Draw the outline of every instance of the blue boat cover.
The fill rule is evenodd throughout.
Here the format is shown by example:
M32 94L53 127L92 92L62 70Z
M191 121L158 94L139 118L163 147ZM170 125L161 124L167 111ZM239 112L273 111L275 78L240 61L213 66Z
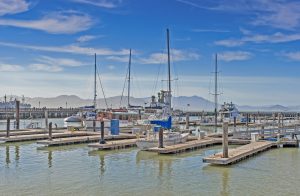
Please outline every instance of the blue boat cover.
M152 120L151 119L150 124L154 124L159 125L164 128L169 129L171 129L172 125L172 117L170 116L169 115L168 120Z

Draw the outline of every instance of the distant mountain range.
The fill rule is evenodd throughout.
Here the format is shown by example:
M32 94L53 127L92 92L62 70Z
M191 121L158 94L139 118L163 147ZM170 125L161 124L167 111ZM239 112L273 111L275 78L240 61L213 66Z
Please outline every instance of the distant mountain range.
M61 95L59 96L50 98L36 97L32 98L28 97L25 97L25 101L30 104L34 107L39 107L39 102L41 107L49 107L53 108L60 107L75 107L88 106L93 104L93 99L83 99L75 95ZM180 96L178 97L173 97L173 107L176 109L195 111L202 111L200 110L209 111L214 111L214 103L208 100L198 96ZM290 106L288 107L280 105L256 106L241 105L241 106L237 105L237 108L241 111L271 111L275 112L276 111L280 112L287 111L300 111L300 106ZM121 96L116 96L114 97L110 97L106 99L108 107L118 108L123 107L127 105L127 97L123 97L121 101ZM142 106L148 105L150 102L150 98L138 98L130 97L130 101L131 105ZM101 99L97 99L97 108L106 108L106 104L103 98L99 98ZM21 100L21 96L17 98Z

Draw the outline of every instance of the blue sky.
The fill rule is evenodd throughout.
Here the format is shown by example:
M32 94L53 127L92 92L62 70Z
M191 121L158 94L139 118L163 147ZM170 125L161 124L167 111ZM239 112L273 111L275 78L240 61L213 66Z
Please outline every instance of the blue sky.
M220 102L232 101L238 104L259 105L279 104L290 105L299 105L298 93L300 52L300 2L291 0L218 0L214 1L204 0L100 0L4 0L0 2L0 82L1 94L9 94L30 96L52 97L63 94L73 94L85 98L93 98L93 53L97 53L98 67L106 96L121 95L128 65L129 48L133 49L132 68L133 76L132 95L136 97L148 97L167 85L160 80L166 79L166 28L170 28L172 75L175 80L173 84L174 96L188 96L197 95L212 100L214 99L208 92L213 91L212 76L214 65L213 55L218 52L220 72ZM98 97L102 97L100 87Z

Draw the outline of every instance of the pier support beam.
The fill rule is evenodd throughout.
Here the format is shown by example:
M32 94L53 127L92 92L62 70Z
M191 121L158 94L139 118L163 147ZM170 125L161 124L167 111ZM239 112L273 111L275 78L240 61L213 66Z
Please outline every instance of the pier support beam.
M160 127L159 134L159 148L164 148L163 141L163 129L164 128Z
M105 144L106 143L104 137L104 122L102 119L101 124L101 133L100 144Z
M48 138L51 142L52 138L52 122L50 122L48 127L49 131L49 138Z
M223 125L223 143L222 141L223 149L223 158L228 158L228 122L224 122Z
M7 124L6 133L6 137L9 137L10 135L10 119L8 116L7 120Z
M20 101L17 100L16 103L16 129L18 130L20 127L19 128L20 124Z

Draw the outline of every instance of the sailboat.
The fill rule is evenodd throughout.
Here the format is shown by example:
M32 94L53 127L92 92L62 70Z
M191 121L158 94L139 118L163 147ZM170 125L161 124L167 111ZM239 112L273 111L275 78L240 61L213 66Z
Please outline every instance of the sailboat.
M157 125L153 127L153 131L151 135L149 130L148 130L146 138L144 138L138 139L136 143L138 148L142 150L146 150L150 148L157 147L158 145L158 129L162 128L166 129L166 130L163 135L164 144L167 145L172 145L186 142L189 133L184 133L182 134L178 132L173 132L171 128L172 126L172 121L171 112L172 114L171 101L172 97L171 90L171 80L170 59L170 54L169 33L169 29L167 29L167 44L168 66L168 90L166 91L161 91L163 92L164 102L162 109L163 111L162 115L160 119L150 120L150 123L155 125Z
M96 70L97 72L96 63L96 53L95 55L94 74L94 94L93 105L91 106L87 106L81 107L81 110L83 110L75 115L65 118L64 121L67 124L73 123L72 126L81 126L85 125L86 127L90 127L89 124L91 124L94 120L96 120L97 115L96 110L96 100L97 96L96 87L97 89L96 82ZM90 121L91 123L89 123ZM78 124L79 123L81 124Z

